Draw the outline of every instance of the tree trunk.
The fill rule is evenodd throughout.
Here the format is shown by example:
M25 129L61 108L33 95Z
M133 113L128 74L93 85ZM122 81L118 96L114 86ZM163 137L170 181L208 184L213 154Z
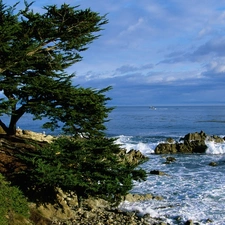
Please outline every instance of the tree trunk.
M78 206L78 208L82 208L83 198L83 197L77 194Z
M23 115L25 113L24 106L21 107L17 110L14 111L14 113L12 113L10 120L9 126L7 127L0 119L0 125L7 135L15 135L16 133L16 125L18 121Z
M12 118L13 117L12 115L10 122L9 127L7 127L0 119L0 125L1 127L7 135L15 135L16 133L16 121L13 119Z
M78 186L76 188L76 192L78 203L78 207L81 208L82 208L83 199L85 195L84 193L84 189L82 187Z
M13 115L11 118L11 119L8 130L7 134L10 135L15 135L16 133L16 122L18 122L14 120L16 119L12 119Z
M23 111L19 110L16 111L18 112L14 115L11 115L10 125L9 123L9 125L7 134L10 135L15 135L16 133L16 125L18 121L22 116L24 113Z

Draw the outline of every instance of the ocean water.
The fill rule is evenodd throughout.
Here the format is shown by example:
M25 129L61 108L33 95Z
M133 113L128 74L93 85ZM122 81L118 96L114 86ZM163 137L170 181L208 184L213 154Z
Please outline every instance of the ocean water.
M221 225L225 225L225 144L216 144L212 142L207 143L208 148L206 154L195 154L173 155L177 160L170 164L164 164L167 156L154 154L155 147L161 142L165 142L168 137L171 137L178 141L182 137L188 133L203 131L209 135L225 136L225 106L162 106L152 109L147 106L119 106L112 111L109 116L110 121L106 123L107 130L106 133L108 137L117 137L117 142L128 151L132 149L140 150L145 155L149 157L148 161L140 166L148 172L155 170L159 170L164 172L168 175L163 176L149 175L146 181L142 182L134 182L134 186L131 192L143 194L148 193L164 197L162 201L155 200L131 203L125 202L120 205L121 209L130 211L133 210L137 211L141 214L149 213L152 217L159 217L171 224L181 224L190 219L200 224ZM42 129L40 121L32 121L31 115L27 115L19 121L18 126L22 129L26 129L38 132L44 132L47 134L59 134L59 130L52 132ZM212 161L217 162L219 166L213 167L208 165Z
M144 154L149 157L148 161L140 166L148 172L155 170L159 170L164 172L168 175L163 176L149 175L146 181L142 182L134 182L133 193L145 194L148 193L164 197L162 201L155 200L131 203L125 202L120 205L121 209L130 211L133 210L137 211L141 214L149 213L152 217L159 217L171 224L181 224L190 219L201 224L206 224L221 225L225 224L225 144L216 144L212 142L207 143L208 148L205 154L196 154L174 155L176 162L169 164L165 164L167 155L154 155L154 149L159 143L165 142L168 137L171 137L178 141L182 137L188 133L203 131L209 135L225 136L225 106L162 106L158 107L154 110L147 106L133 107L123 107L117 107L110 115L111 121L107 123L107 136L118 137L117 142L128 150L133 149L139 150ZM219 163L216 167L208 166L211 161Z

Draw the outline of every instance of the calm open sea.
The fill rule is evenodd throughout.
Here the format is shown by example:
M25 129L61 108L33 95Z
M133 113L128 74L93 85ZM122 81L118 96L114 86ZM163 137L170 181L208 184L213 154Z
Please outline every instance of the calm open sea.
M141 166L148 171L155 170L159 170L165 172L169 176L159 176L149 175L147 181L139 183L135 182L132 192L137 193L150 193L161 196L165 199L161 201L154 201L154 200L135 203L124 202L120 207L126 210L137 210L142 214L149 213L153 217L160 217L171 224L181 224L189 219L202 224L225 225L225 144L216 144L212 142L207 142L208 148L206 154L178 155L173 156L178 160L171 164L164 164L165 160L165 156L154 154L154 150L157 144L166 140L166 138L171 137L178 141L182 137L188 133L203 131L209 135L214 135L225 136L225 106L161 106L154 109L147 106L118 106L109 116L110 122L106 122L108 136L118 138L117 143L119 143L128 150L133 149L139 150L144 154L149 157L149 160ZM18 124L21 129L27 129L39 132L44 131L40 126L40 121L33 122L28 114ZM217 162L218 166L214 167L208 166L211 161ZM52 132L45 131L47 135ZM59 130L53 133L58 134ZM177 222L178 217L181 219Z

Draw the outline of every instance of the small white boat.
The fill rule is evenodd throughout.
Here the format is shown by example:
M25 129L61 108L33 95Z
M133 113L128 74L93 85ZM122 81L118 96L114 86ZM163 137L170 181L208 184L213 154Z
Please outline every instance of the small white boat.
M157 109L153 106L148 107L152 110L156 110Z

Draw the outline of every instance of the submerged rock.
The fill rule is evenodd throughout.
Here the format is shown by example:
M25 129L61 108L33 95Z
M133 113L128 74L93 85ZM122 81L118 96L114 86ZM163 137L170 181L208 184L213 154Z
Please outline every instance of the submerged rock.
M214 166L212 167L217 166L218 166L218 163L216 162L211 162L210 161L209 166Z
M169 156L171 157L167 157L166 160L168 162L176 162L177 161L176 158Z
M149 172L151 173L149 174L156 175L168 175L162 171L157 170L153 170Z
M193 221L191 220L189 220L185 222L185 225L194 225Z
M176 158L172 157L167 157L166 160L165 164L169 164L176 161Z

